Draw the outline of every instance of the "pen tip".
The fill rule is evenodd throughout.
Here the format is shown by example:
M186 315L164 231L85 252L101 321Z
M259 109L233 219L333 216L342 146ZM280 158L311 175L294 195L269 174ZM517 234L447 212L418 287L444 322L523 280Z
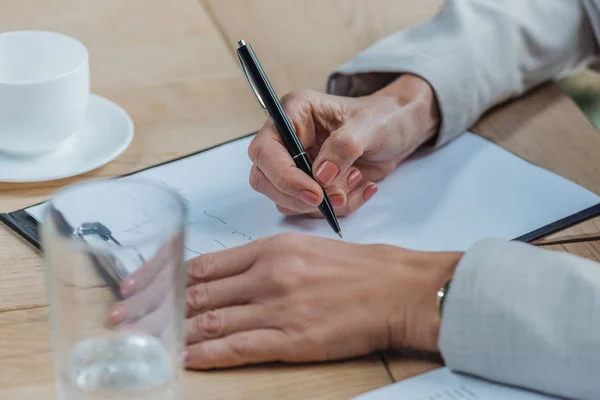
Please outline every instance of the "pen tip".
M343 237L341 232L337 232L337 233L340 238L344 238Z

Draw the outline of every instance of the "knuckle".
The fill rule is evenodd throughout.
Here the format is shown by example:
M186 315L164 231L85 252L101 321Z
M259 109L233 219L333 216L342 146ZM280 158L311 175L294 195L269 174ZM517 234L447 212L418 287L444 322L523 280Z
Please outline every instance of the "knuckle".
M285 216L292 216L297 215L302 212L302 209L294 208L292 209L284 207L278 204L277 203L276 207L279 213Z
M281 102L284 107L292 107L299 103L303 103L313 96L315 92L312 90L306 89L286 93L281 99Z
M284 233L261 239L259 243L260 247L260 253L265 256L262 270L264 275L264 279L270 284L275 287L279 286L279 279L282 274L281 267L286 267L288 263L288 258L293 251L292 249L294 238L298 235L294 233Z
M207 285L203 284L198 284L188 288L187 293L186 292L188 305L196 310L202 310L208 308L210 304L210 297L208 292Z
M260 250L259 253L262 253L266 246L267 248L268 246L268 242L270 239L270 237L261 237L256 239L252 242L251 246L255 246Z
M277 274L273 273L270 278L271 279L272 291L277 295L283 298L291 299L295 299L297 294L305 284L305 281L302 276L295 274L289 273L289 269L286 269L286 274Z
M285 170L280 170L277 174L274 184L280 191L284 193L289 194L291 193L291 183L290 183L288 175L286 175Z
M267 270L267 279L275 289L284 293L292 293L305 284L308 279L306 261L300 251L301 247L298 243L299 235L295 234L284 234L274 237L270 244L274 258L270 264L272 267Z
M287 250L296 245L299 239L300 235L296 233L290 232L281 233L274 236L270 238L270 244L273 248L278 249L282 249Z
M351 156L356 157L360 156L363 152L362 144L356 136L352 135L345 134L342 132L337 131L332 133L330 137L333 142L334 147L340 151L345 156Z
M218 337L223 335L224 329L225 324L223 314L217 311L207 311L201 315L196 318L196 327L198 331L203 338L213 338Z
M297 92L290 92L283 95L280 100L281 100L282 105L285 105L290 103L296 98L297 94Z
M257 348L257 344L256 341L247 335L238 335L235 340L230 342L229 349L232 355L236 358L240 360L244 360L250 358Z
M190 276L199 280L209 279L212 275L215 268L215 263L216 263L214 255L210 254L205 254L193 260L189 272Z
M293 91L295 92L291 92L287 93L281 97L281 101L282 105L287 106L293 105L295 103L301 99L302 97L301 91Z
M248 151L247 151L249 159L255 164L258 164L260 157L262 147L260 143L257 139L257 137L255 137L251 142L249 146L248 147Z

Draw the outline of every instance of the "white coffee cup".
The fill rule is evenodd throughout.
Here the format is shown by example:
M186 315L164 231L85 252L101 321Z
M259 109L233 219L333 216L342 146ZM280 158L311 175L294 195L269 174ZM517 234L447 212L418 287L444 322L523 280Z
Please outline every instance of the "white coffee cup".
M41 31L15 31L0 34L0 152L21 156L43 154L55 150L82 127L86 112L90 90L89 65L87 48L78 40L60 33Z

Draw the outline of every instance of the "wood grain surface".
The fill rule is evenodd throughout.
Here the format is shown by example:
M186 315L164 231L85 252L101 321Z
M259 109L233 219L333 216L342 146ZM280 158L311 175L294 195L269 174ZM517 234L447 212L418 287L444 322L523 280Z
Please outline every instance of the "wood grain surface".
M249 89L234 54L235 42L243 38L253 44L278 94L304 88L323 90L327 74L376 40L396 30L413 26L433 15L439 8L443 0L306 0L302 1L284 0L174 0L159 2L140 0L3 0L0 9L0 31L23 29L49 29L73 35L83 41L90 50L92 91L117 102L132 115L136 130L134 142L121 156L106 166L78 177L39 184L0 184L0 212L10 211L44 200L62 186L85 179L121 175L259 130L265 118ZM0 224L0 398L53 399L54 395L43 265L38 251ZM600 146L600 136L570 99L550 83L519 100L495 108L474 127L476 132L526 159L600 193L600 158L594 156ZM300 398L345 399L392 382L385 365L376 355L361 359L327 364L293 366L259 366L206 373L188 372L185 376L186 399L293 399ZM397 381L439 366L439 358L405 353L385 355L392 375ZM600 244L593 242L549 247L600 261ZM569 235L600 232L600 217L547 238L559 238Z
M379 356L373 356L333 363L294 365L278 365L274 364L208 372L187 371L184 376L184 398L189 400L206 399L314 399L346 399L390 383L390 377ZM42 400L55 398L53 379L52 357L47 307L0 313L0 399L31 399Z
M442 0L421 0L417 4L410 0L314 0L293 1L251 0L241 2L236 0L205 0L204 4L218 25L231 50L235 49L238 40L243 39L251 43L276 92L281 95L292 90L307 89L324 90L327 76L332 69L345 62L378 39L394 31L416 25L435 14L442 4Z

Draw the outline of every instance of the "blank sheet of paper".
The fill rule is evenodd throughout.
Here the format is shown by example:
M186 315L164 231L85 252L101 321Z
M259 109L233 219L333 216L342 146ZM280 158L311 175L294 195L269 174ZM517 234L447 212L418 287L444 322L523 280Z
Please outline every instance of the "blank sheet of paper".
M446 368L441 368L367 393L354 398L354 400L394 400L401 399L424 400L549 400L554 398L527 391L492 383L452 372Z
M599 196L553 173L535 166L477 135L468 132L446 146L430 154L412 158L401 165L394 173L379 184L380 190L366 205L350 216L339 219L345 241L358 243L386 243L421 250L466 250L476 241L486 237L513 239L560 219L600 203ZM251 163L247 156L249 137L121 179L143 178L168 184L188 202L189 218L187 225L186 260L196 255L242 244L254 239L290 231L332 238L338 237L323 219L286 218L279 214L272 202L249 186L248 180ZM132 229L139 221L128 221L116 212L113 220L102 221L110 228L117 239L125 241L133 234ZM26 209L40 222L45 204Z

